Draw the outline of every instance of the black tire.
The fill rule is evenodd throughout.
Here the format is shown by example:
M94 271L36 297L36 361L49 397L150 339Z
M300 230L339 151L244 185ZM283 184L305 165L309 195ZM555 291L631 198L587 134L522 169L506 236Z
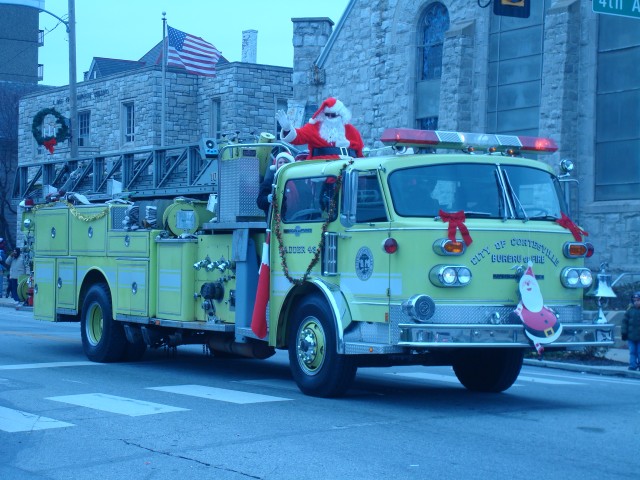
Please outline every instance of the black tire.
M523 363L524 349L495 349L477 348L464 350L459 353L453 363L453 370L459 381L469 390L478 392L497 393L504 391L511 387L519 375Z
M84 353L90 360L103 363L120 361L124 358L127 347L126 335L122 324L113 320L111 299L109 294L107 285L101 283L90 287L84 299L81 312L81 334Z
M332 313L326 301L319 295L310 295L297 305L293 311L289 324L288 339L288 347L290 366L293 378L302 392L308 395L325 398L342 396L349 388L356 374L357 366L353 358L349 356L337 353L336 329Z

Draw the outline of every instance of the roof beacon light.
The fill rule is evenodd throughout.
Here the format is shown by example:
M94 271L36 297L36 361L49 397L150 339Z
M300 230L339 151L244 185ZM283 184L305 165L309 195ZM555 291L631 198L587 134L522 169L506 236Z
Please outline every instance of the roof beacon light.
M473 149L479 151L507 153L511 155L526 153L542 154L553 153L559 149L553 139L541 137L492 134L409 129L405 128L389 128L384 131L380 139L386 146L423 148L428 147L442 149L466 150Z

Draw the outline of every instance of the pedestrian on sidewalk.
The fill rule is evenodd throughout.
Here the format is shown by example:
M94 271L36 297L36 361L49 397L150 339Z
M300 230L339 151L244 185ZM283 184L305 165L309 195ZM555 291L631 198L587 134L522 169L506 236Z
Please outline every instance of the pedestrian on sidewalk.
M17 307L22 303L19 298L17 289L20 276L25 275L26 271L24 260L19 247L16 247L13 251L11 255L7 258L6 263L9 267L9 284L11 292L11 295Z
M632 297L633 304L628 308L624 315L621 326L621 339L628 342L629 356L629 365L628 369L633 371L640 370L640 291L634 293Z

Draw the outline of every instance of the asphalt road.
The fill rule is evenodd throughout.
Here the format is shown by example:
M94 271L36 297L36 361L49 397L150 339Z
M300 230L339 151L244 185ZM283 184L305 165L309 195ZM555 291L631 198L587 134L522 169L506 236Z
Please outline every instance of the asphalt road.
M82 353L78 324L51 324L33 321L30 312L0 310L0 479L120 479L124 478L173 479L183 476L208 479L489 479L515 478L636 479L640 462L640 381L633 378L619 378L525 366L516 384L502 395L472 394L460 385L449 367L401 367L359 370L354 387L345 398L331 400L308 397L299 392L289 373L284 351L265 361L214 358L203 354L201 346L180 347L176 356L162 350L150 352L140 363L104 364L89 363Z

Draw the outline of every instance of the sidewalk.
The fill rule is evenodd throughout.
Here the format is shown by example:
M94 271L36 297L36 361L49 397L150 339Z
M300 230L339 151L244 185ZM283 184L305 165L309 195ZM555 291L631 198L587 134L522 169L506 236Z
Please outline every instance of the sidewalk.
M544 355L542 360L524 358L524 365L550 368L576 372L580 372L611 376L623 377L640 379L640 371L630 371L627 369L628 365L628 353L627 349L609 348L605 355L606 358L620 363L619 365L611 366L590 365L584 364L544 360ZM10 298L1 297L0 300L0 308L12 308L24 311L33 311L33 307L23 305L16 307L15 302Z
M602 375L623 377L640 379L640 371L628 371L628 365L629 355L626 349L609 348L605 354L605 358L621 363L618 365L612 365L604 366L544 360L544 355L542 360L530 359L524 359L524 365L543 367L568 371L584 373L589 373Z
M0 297L0 307L14 308L25 311L33 311L33 307L28 306L24 305L17 306L15 305L15 301L11 298L5 298L3 295L1 299Z

